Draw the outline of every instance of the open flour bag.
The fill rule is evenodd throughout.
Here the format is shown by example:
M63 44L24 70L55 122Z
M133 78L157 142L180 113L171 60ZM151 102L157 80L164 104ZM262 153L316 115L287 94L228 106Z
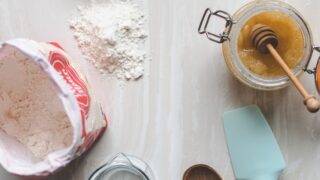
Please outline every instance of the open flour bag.
M103 133L107 126L106 118L100 106L91 92L90 87L86 79L80 72L78 67L70 61L69 57L57 43L38 43L30 40L22 39L15 39L1 43L0 50L0 163L9 172L20 176L31 177L44 177L49 175L68 164L72 160L80 155L89 148L98 137Z

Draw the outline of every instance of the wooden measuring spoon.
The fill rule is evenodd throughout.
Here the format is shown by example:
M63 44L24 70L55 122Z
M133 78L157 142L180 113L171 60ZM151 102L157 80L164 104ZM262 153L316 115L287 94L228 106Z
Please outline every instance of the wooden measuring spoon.
M222 180L221 176L212 168L210 166L202 164L198 164L196 165L195 165L186 170L185 174L184 172L183 180Z
M261 53L270 53L285 72L291 80L296 87L300 93L304 98L304 103L307 108L310 112L314 113L318 111L320 107L320 103L319 102L315 97L314 95L310 95L306 90L304 87L288 66L275 49L278 44L278 39L276 33L269 27L264 25L258 24L252 28L251 35L251 40L254 47Z

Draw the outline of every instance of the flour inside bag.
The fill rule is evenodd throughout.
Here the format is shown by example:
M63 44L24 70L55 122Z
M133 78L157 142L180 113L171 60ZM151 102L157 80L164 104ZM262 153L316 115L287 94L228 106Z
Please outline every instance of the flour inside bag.
M8 41L2 43L0 49L0 161L1 165L11 173L22 176L41 177L45 177L68 164L69 162L80 155L89 148L98 137L103 133L107 126L106 118L99 104L92 93L89 83L83 75L77 65L73 63L70 58L58 44L54 43L38 43L30 40L22 39L16 39Z

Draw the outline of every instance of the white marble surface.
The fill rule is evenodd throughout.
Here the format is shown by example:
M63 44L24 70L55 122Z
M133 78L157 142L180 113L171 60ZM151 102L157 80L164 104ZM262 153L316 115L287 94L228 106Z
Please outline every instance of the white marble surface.
M224 63L220 46L209 41L197 33L197 27L202 14L205 8L222 9L232 13L250 0L144 0L141 4L146 12L149 19L148 27L150 32L149 44L152 61L145 63L146 73L144 77L136 82L122 82L96 73L94 68L83 59L68 27L68 20L76 10L76 6L87 2L83 0L0 0L0 39L4 40L18 37L25 37L40 41L56 41L62 44L74 59L86 67L86 71L94 85L94 90L103 103L109 119L109 128L99 142L83 157L76 160L56 175L48 179L53 180L86 180L92 171L117 152L123 152L143 158L152 168L157 180L180 180L185 169L196 163L205 163L215 168L225 180L230 180L234 179L223 132L221 115L224 111L255 103L259 105L266 116L279 143L288 167L280 179L287 180L314 180L320 178L320 115L306 112L297 91L292 87L277 92L261 92L246 87L233 78L229 73ZM315 43L320 45L319 0L286 0L303 14L311 26L315 39ZM305 75L302 78L308 89L315 92L313 77ZM16 180L21 179L7 173L1 167L0 172L0 180Z

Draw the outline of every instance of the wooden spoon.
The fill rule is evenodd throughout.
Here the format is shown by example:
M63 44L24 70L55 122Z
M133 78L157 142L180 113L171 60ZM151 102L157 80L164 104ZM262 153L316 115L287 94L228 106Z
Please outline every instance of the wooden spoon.
M184 172L183 180L222 180L222 178L220 176L214 169L207 165L202 164L199 164L195 165L186 170L185 174Z
M312 95L308 94L308 93L304 87L288 66L275 49L278 44L278 39L276 33L269 27L264 25L258 24L252 28L251 35L251 40L254 47L261 53L270 53L285 72L291 80L296 87L300 93L304 98L304 103L307 108L310 112L314 113L318 111L320 107L320 103L319 102L315 97L316 96Z

